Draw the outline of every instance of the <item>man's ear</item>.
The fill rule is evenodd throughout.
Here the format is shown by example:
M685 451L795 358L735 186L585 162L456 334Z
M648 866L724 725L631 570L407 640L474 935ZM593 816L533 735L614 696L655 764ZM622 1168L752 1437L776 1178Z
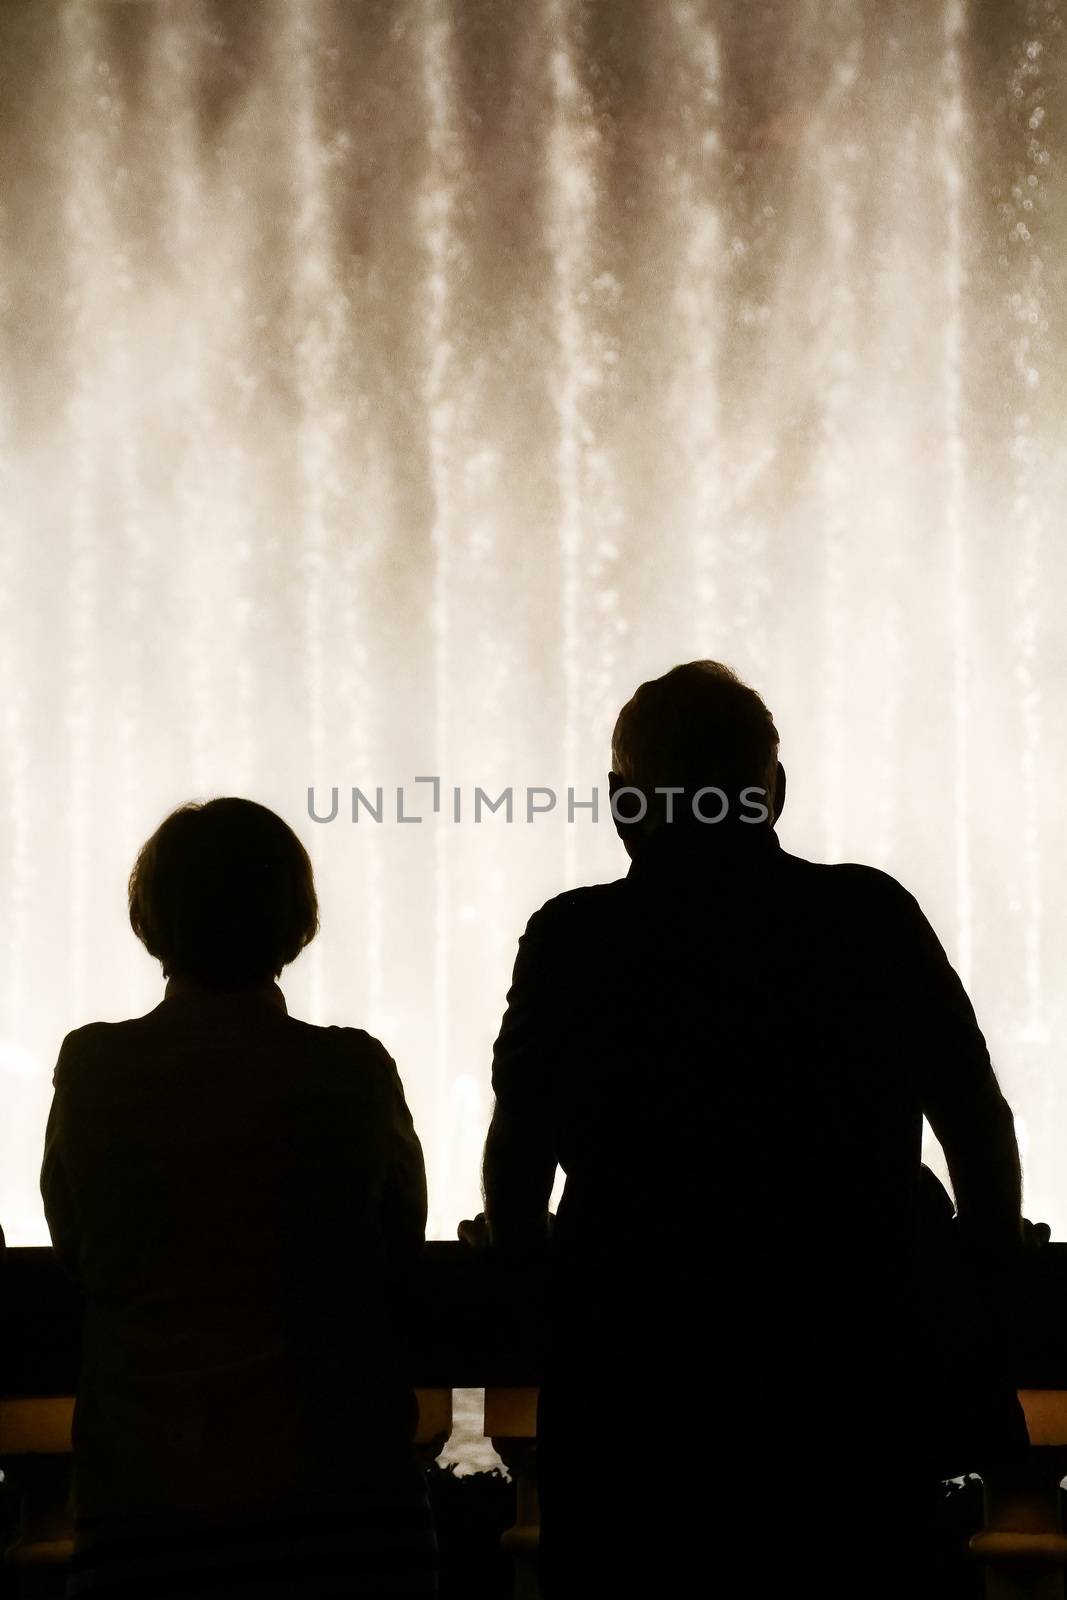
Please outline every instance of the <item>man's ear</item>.
M622 778L612 770L608 775L608 784L609 802L613 800L618 791L624 786ZM624 837L623 832L626 823L621 824L615 816L614 810L612 810L612 818L617 831Z
M633 856L633 848L641 833L641 824L618 818L612 808L612 818L616 830L629 855ZM627 787L622 777L612 771L608 775L608 783L609 801L614 799L619 790Z
M776 771L774 803L772 822L776 824L784 808L786 797L787 782L785 769L779 761Z

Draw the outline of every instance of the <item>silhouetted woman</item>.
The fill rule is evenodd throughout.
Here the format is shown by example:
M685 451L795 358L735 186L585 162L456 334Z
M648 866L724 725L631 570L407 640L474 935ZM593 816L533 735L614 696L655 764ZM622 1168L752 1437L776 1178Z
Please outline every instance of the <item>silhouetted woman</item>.
M250 1597L434 1593L434 1539L424 1488L413 1453L415 1398L395 1360L390 1289L414 1260L423 1238L427 1203L422 1155L394 1063L378 1041L359 1029L312 1026L290 1017L275 979L315 935L319 918L310 860L294 834L276 814L244 799L220 799L176 810L142 848L129 883L130 924L168 978L163 1002L142 1018L82 1027L65 1038L57 1066L41 1185L54 1246L80 1281L86 1300L85 1357L74 1425L76 1536L71 1595Z

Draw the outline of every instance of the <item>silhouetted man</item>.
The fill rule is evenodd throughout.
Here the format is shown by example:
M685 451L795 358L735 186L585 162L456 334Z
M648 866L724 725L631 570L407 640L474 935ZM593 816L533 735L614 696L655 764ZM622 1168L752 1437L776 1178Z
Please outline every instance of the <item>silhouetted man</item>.
M914 1329L922 1115L926 1114L947 1156L963 1233L996 1260L1020 1247L1020 1169L1012 1119L965 992L916 902L891 876L861 865L816 865L783 852L774 829L786 792L773 719L759 696L717 662L692 662L640 687L618 717L613 739L612 810L632 864L624 880L561 894L533 916L521 941L494 1060L495 1109L483 1160L486 1213L493 1248L520 1255L544 1244L556 1165L567 1175L550 1248L552 1339L538 1422L545 1594L685 1593L698 1581L734 1595L773 1593L784 1580L821 1594L866 1595L904 1579L917 1594L913 1537L922 1472L933 1471Z

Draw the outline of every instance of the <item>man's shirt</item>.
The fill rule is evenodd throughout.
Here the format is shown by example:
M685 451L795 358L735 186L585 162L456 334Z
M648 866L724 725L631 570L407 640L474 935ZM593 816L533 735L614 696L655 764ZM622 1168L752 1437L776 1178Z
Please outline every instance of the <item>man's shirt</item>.
M735 849L670 845L639 859L620 882L566 892L534 914L521 941L494 1060L495 1128L511 1157L487 1163L487 1213L535 1233L547 1196L540 1176L558 1163L567 1176L554 1236L560 1362L578 1367L595 1351L635 1352L731 1334L740 1364L769 1338L826 1361L890 1331L912 1288L923 1113L939 1135L950 1135L999 1095L985 1043L966 994L916 901L890 876L862 865L815 865L782 851L773 830L753 828Z

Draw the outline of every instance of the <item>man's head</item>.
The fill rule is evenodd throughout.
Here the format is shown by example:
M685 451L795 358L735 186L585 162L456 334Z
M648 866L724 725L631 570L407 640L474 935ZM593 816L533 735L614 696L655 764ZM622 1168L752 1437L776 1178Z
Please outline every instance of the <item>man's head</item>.
M687 663L641 685L619 714L613 734L610 786L618 830L630 852L669 822L705 834L774 825L785 802L785 774L778 761L779 737L771 715L760 696L724 665L710 660ZM641 799L624 791L639 790L648 808L638 821ZM673 797L655 791L680 790Z

